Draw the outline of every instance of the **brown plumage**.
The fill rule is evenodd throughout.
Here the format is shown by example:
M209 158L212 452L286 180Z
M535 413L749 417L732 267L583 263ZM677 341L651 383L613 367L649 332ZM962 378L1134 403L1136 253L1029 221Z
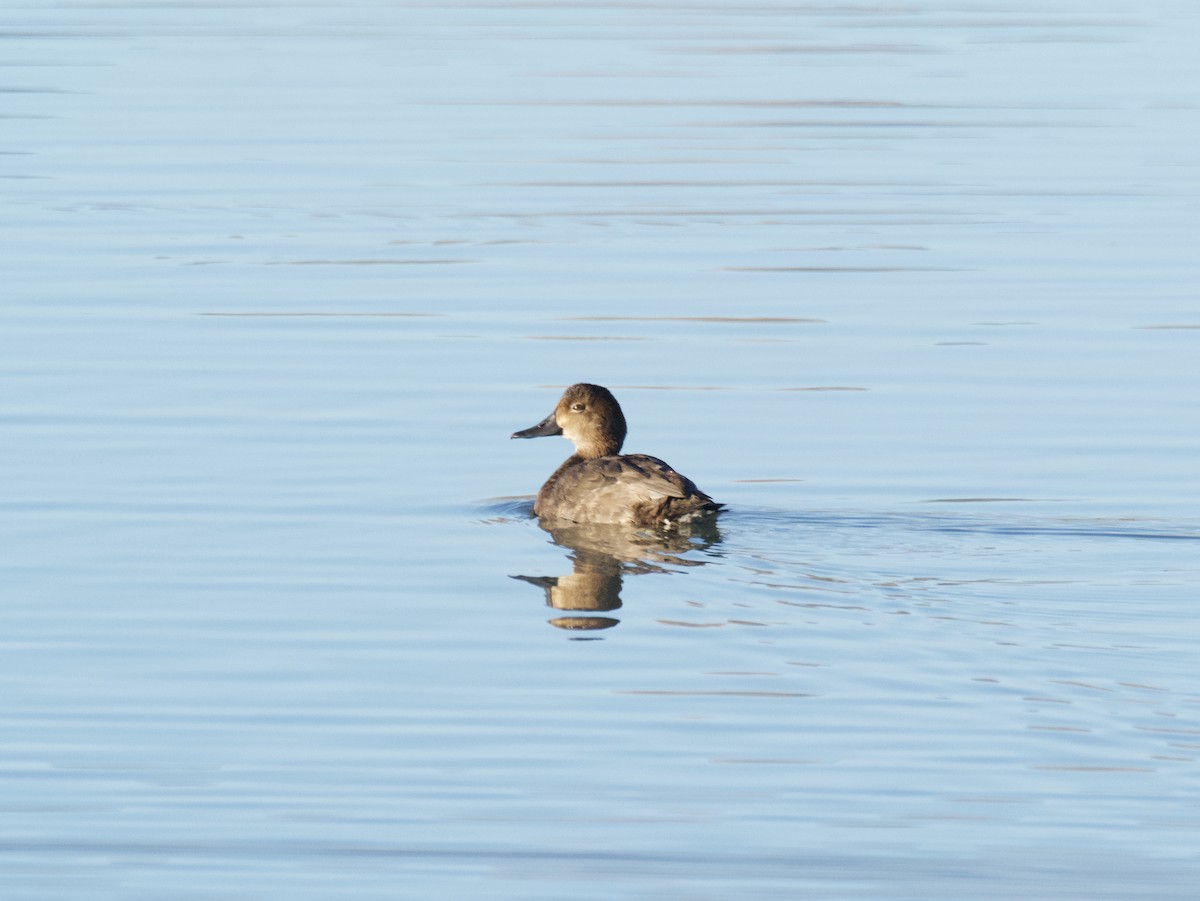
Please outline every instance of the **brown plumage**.
M626 435L625 418L613 394L601 386L582 383L568 387L551 415L537 425L513 434L512 438L528 438L562 434L575 445L575 452L556 470L538 492L533 511L544 521L619 524L666 529L675 528L679 523L715 514L721 507L692 482L658 458L642 454L619 454Z

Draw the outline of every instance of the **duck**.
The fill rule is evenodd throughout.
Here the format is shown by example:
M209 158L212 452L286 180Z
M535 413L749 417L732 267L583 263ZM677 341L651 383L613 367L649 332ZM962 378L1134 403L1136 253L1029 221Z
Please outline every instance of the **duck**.
M513 440L560 435L571 441L575 449L541 487L534 502L534 513L542 523L610 524L669 531L702 520L710 520L723 506L662 460L646 454L621 454L627 431L626 421L617 399L606 387L580 382L567 387L551 414L535 425L512 434Z

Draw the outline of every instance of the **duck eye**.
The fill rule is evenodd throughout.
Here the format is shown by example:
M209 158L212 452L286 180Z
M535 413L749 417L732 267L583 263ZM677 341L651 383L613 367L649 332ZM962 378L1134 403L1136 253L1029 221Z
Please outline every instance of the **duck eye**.
M585 409L585 405L582 403L577 402L577 403L572 404L571 409L575 412L581 412Z

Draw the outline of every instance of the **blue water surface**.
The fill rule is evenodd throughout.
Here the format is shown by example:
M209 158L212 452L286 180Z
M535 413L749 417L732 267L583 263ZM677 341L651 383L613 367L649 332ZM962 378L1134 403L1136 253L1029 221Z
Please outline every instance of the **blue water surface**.
M0 427L0 810L0 885L11 898L966 898L1193 899L1199 873L1200 344L1197 274L1197 11L1172 2L835 4L575 3L84 3L0 3ZM630 423L628 449L663 456L727 506L714 533L685 538L540 529L529 501L569 445L507 439L548 414L563 386L583 379L612 387Z

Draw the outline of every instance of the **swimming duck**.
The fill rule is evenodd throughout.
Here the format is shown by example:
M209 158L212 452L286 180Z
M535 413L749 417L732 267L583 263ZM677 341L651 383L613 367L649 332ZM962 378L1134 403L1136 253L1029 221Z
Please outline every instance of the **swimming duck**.
M617 400L607 388L581 382L567 388L551 414L535 426L513 433L512 439L563 435L575 445L575 451L550 477L538 492L533 511L543 521L614 524L667 529L714 514L723 506L698 489L694 483L657 458L642 454L619 454L627 432L625 419Z

